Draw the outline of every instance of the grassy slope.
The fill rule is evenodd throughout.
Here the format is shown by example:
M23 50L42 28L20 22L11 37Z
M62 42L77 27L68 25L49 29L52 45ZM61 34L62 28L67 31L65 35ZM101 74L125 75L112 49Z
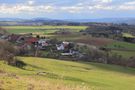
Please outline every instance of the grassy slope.
M44 89L45 90L72 90L72 86L73 88L74 86L75 90L87 90L88 87L90 88L88 90L131 90L135 90L135 85L134 87L135 79L135 69L109 65L100 64L92 63L84 63L65 61L60 61L52 59L33 58L31 57L24 57L20 59L22 60L28 64L29 65L25 67L25 70L20 69L6 65L1 62L0 63L0 70L4 71L10 74L4 75L2 77L2 73L0 73L0 87L2 88L9 89L14 88L14 90L18 90L20 87L22 90L26 90L29 88L34 88L34 90ZM46 72L46 74L40 75L36 75L37 72Z

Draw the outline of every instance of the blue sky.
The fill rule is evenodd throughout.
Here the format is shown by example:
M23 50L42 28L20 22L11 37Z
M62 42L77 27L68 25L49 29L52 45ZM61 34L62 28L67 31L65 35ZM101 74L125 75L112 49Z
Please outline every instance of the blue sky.
M46 18L63 19L83 19L102 18L110 18L115 17L119 18L126 17L135 17L135 0L0 0L0 18L4 18L6 17L13 18L11 17L20 18L32 18L41 17Z

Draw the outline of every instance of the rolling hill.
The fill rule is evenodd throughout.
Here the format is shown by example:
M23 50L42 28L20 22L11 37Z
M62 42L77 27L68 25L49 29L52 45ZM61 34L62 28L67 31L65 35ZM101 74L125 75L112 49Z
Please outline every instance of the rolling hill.
M28 65L23 68L25 69L21 69L4 64L4 62L0 61L0 89L3 90L29 90L135 90L135 85L134 87L135 79L135 69L131 68L127 68L118 66L108 65L96 63L91 63L64 61L57 60L53 59L43 58L23 57L19 57L19 59L23 61Z

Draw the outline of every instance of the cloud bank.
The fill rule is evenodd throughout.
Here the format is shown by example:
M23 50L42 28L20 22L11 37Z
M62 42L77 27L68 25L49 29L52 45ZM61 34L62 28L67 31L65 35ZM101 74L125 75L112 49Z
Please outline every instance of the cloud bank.
M116 12L123 11L135 11L135 0L129 1L128 0L122 3L116 4L117 0L84 0L86 1L82 0L78 0L78 2L73 4L74 5L58 5L54 3L43 3L37 4L38 0L29 0L24 3L17 3L13 4L3 3L0 4L0 14L18 14L25 13L32 14L49 13L60 13L64 12L69 13L92 13L100 11L118 11Z

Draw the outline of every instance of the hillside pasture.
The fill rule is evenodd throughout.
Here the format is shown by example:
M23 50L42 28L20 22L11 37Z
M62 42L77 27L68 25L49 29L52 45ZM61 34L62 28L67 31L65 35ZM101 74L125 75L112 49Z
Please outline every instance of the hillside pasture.
M133 68L128 68L117 66L109 65L94 63L90 63L65 61L61 61L53 59L44 58L22 57L19 58L27 64L28 65L23 68L25 69L20 69L15 67L9 66L0 61L0 89L10 90L8 89L17 90L19 89L24 90L135 90L135 85L134 87L135 79L135 69Z

